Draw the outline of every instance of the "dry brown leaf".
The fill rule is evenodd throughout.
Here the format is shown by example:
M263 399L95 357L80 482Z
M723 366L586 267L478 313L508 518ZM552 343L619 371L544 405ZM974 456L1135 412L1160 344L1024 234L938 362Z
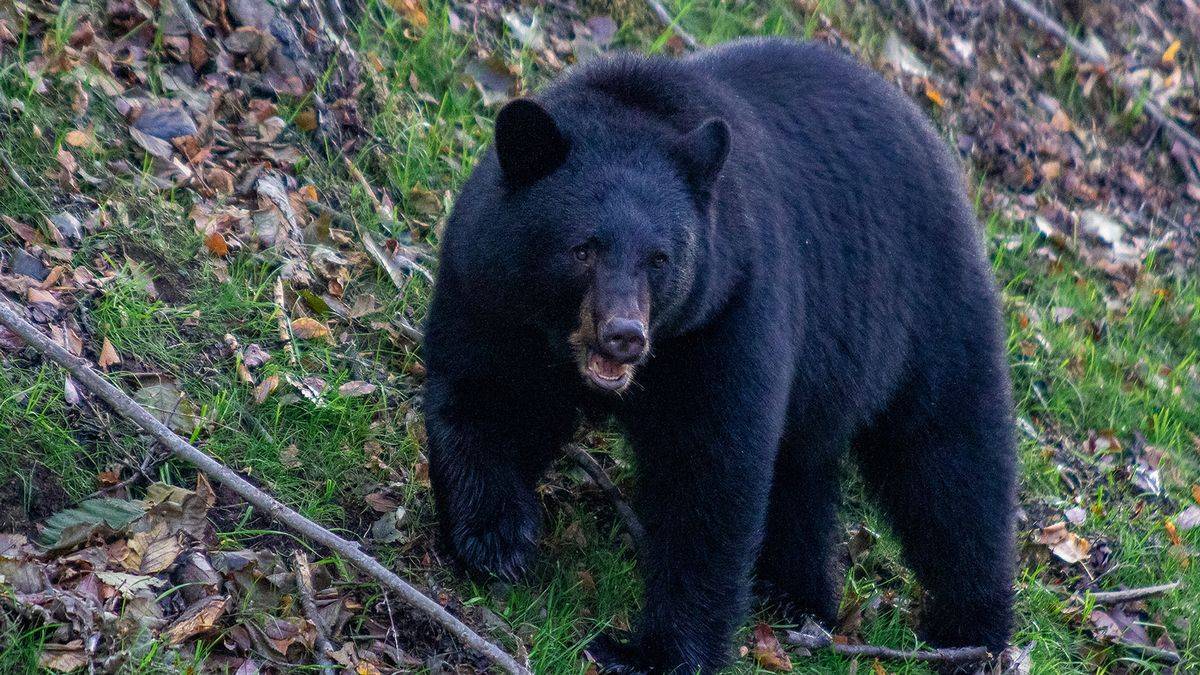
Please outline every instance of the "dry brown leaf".
M766 670L774 672L791 672L792 664L788 655L783 649L770 625L763 623L757 623L754 633L755 642L753 652L754 657L759 666Z
M96 364L106 372L110 366L120 364L121 358L107 337L105 337L102 346L100 354Z
M219 257L224 257L228 255L230 250L228 244L223 235L219 232L215 231L206 236L204 243L206 247L210 252Z
M71 672L82 668L89 663L88 657L84 651L82 641L77 639L65 644L46 644L39 660L39 664L42 668L62 672Z
M338 391L340 396L348 398L366 396L375 392L378 387L374 384L358 380L351 380L339 386Z
M429 21L427 13L419 0L388 0L388 4L399 14L415 26L419 28L423 28L427 26Z
M1035 541L1050 548L1051 552L1057 557L1071 565L1087 559L1091 548L1090 541L1068 531L1066 523L1061 521L1040 530L1035 537Z
M1066 133L1072 131L1073 125L1070 118L1064 110L1060 108L1054 114L1051 120L1051 126L1055 129L1061 132Z
M170 645L177 645L195 635L211 630L224 611L229 600L224 597L214 596L200 600L189 607L169 626L163 631L162 635Z
M257 404L262 404L279 385L281 378L277 375L271 375L263 380L255 389L254 399Z
M332 335L327 325L315 319L307 317L302 317L291 322L292 333L298 338L308 340L322 338L328 338Z

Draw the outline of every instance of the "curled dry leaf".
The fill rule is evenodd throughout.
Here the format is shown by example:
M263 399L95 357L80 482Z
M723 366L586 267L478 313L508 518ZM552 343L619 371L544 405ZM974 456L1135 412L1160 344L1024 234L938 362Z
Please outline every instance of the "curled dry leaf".
M270 395L274 391L278 388L281 378L277 375L272 375L264 378L262 382L256 387L254 395L255 403L262 404Z
M770 625L761 622L756 625L754 632L754 643L753 654L756 661L763 669L775 672L791 672L792 664L789 657L783 648Z
M1091 549L1090 541L1068 531L1066 523L1060 521L1041 530L1035 534L1035 542L1047 546L1055 556L1068 563L1073 564L1086 560Z

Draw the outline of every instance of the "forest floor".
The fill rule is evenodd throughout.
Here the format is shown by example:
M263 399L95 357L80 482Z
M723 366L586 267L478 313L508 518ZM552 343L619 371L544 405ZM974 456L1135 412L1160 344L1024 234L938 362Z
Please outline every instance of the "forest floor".
M71 352L87 358L176 431L309 517L353 540L540 673L584 673L586 641L608 627L627 628L638 607L633 550L606 495L570 460L557 464L541 491L548 519L539 564L520 584L467 582L437 547L419 402L423 372L419 342L440 232L457 189L488 142L493 114L506 98L535 89L569 64L618 48L681 55L688 47L640 1L523 3L366 0L342 28L308 1L289 4L288 17L261 0L25 2L0 3L0 291ZM824 41L857 54L918 100L962 157L1003 297L1017 405L1022 474L1016 631L1007 661L1016 672L1074 673L1200 668L1200 277L1196 252L1200 213L1200 154L1145 114L1153 104L1188 128L1197 128L1200 14L1192 1L1070 3L1049 10L1092 50L1104 49L1106 66L1091 65L1003 2L878 3L685 0L665 3L678 25L704 46L745 35L782 35ZM317 605L335 646L334 661L353 672L477 672L485 663L324 550L314 550L163 451L48 362L0 327L0 534L0 672L316 671L314 623L297 598L290 553L304 550L316 565ZM850 498L843 512L847 571L837 641L915 649L921 591L849 466ZM849 658L776 644L787 625L759 610L738 634L733 672L929 672L917 662ZM615 429L598 428L579 436L623 489L633 489L630 461ZM1179 581L1179 587L1133 602L1100 602L1089 593ZM1115 82L1139 85L1131 100Z

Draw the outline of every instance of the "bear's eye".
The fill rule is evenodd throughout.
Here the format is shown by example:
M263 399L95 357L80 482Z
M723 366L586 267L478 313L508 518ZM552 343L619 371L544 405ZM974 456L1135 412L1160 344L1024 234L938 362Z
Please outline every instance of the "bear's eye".
M667 254L662 252L657 252L651 256L650 263L654 268L659 269L665 267L669 260Z
M591 247L587 244L582 244L572 248L571 250L574 258L579 261L584 262L588 261L591 257L592 252Z

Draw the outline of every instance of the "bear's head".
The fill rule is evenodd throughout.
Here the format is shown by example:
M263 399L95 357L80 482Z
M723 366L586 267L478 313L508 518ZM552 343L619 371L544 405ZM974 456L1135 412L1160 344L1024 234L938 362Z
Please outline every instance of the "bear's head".
M552 358L576 361L584 380L602 391L621 392L631 384L636 367L647 360L654 339L669 336L685 313L707 227L712 227L711 204L716 180L728 153L731 135L725 121L710 118L682 131L654 125L633 114L623 127L620 112L555 116L545 105L530 99L516 99L501 109L495 124L494 153L483 160L489 179L469 181L458 201L464 217L474 222L474 230L504 235L505 260L491 259L494 283L517 289L516 310L548 340Z

